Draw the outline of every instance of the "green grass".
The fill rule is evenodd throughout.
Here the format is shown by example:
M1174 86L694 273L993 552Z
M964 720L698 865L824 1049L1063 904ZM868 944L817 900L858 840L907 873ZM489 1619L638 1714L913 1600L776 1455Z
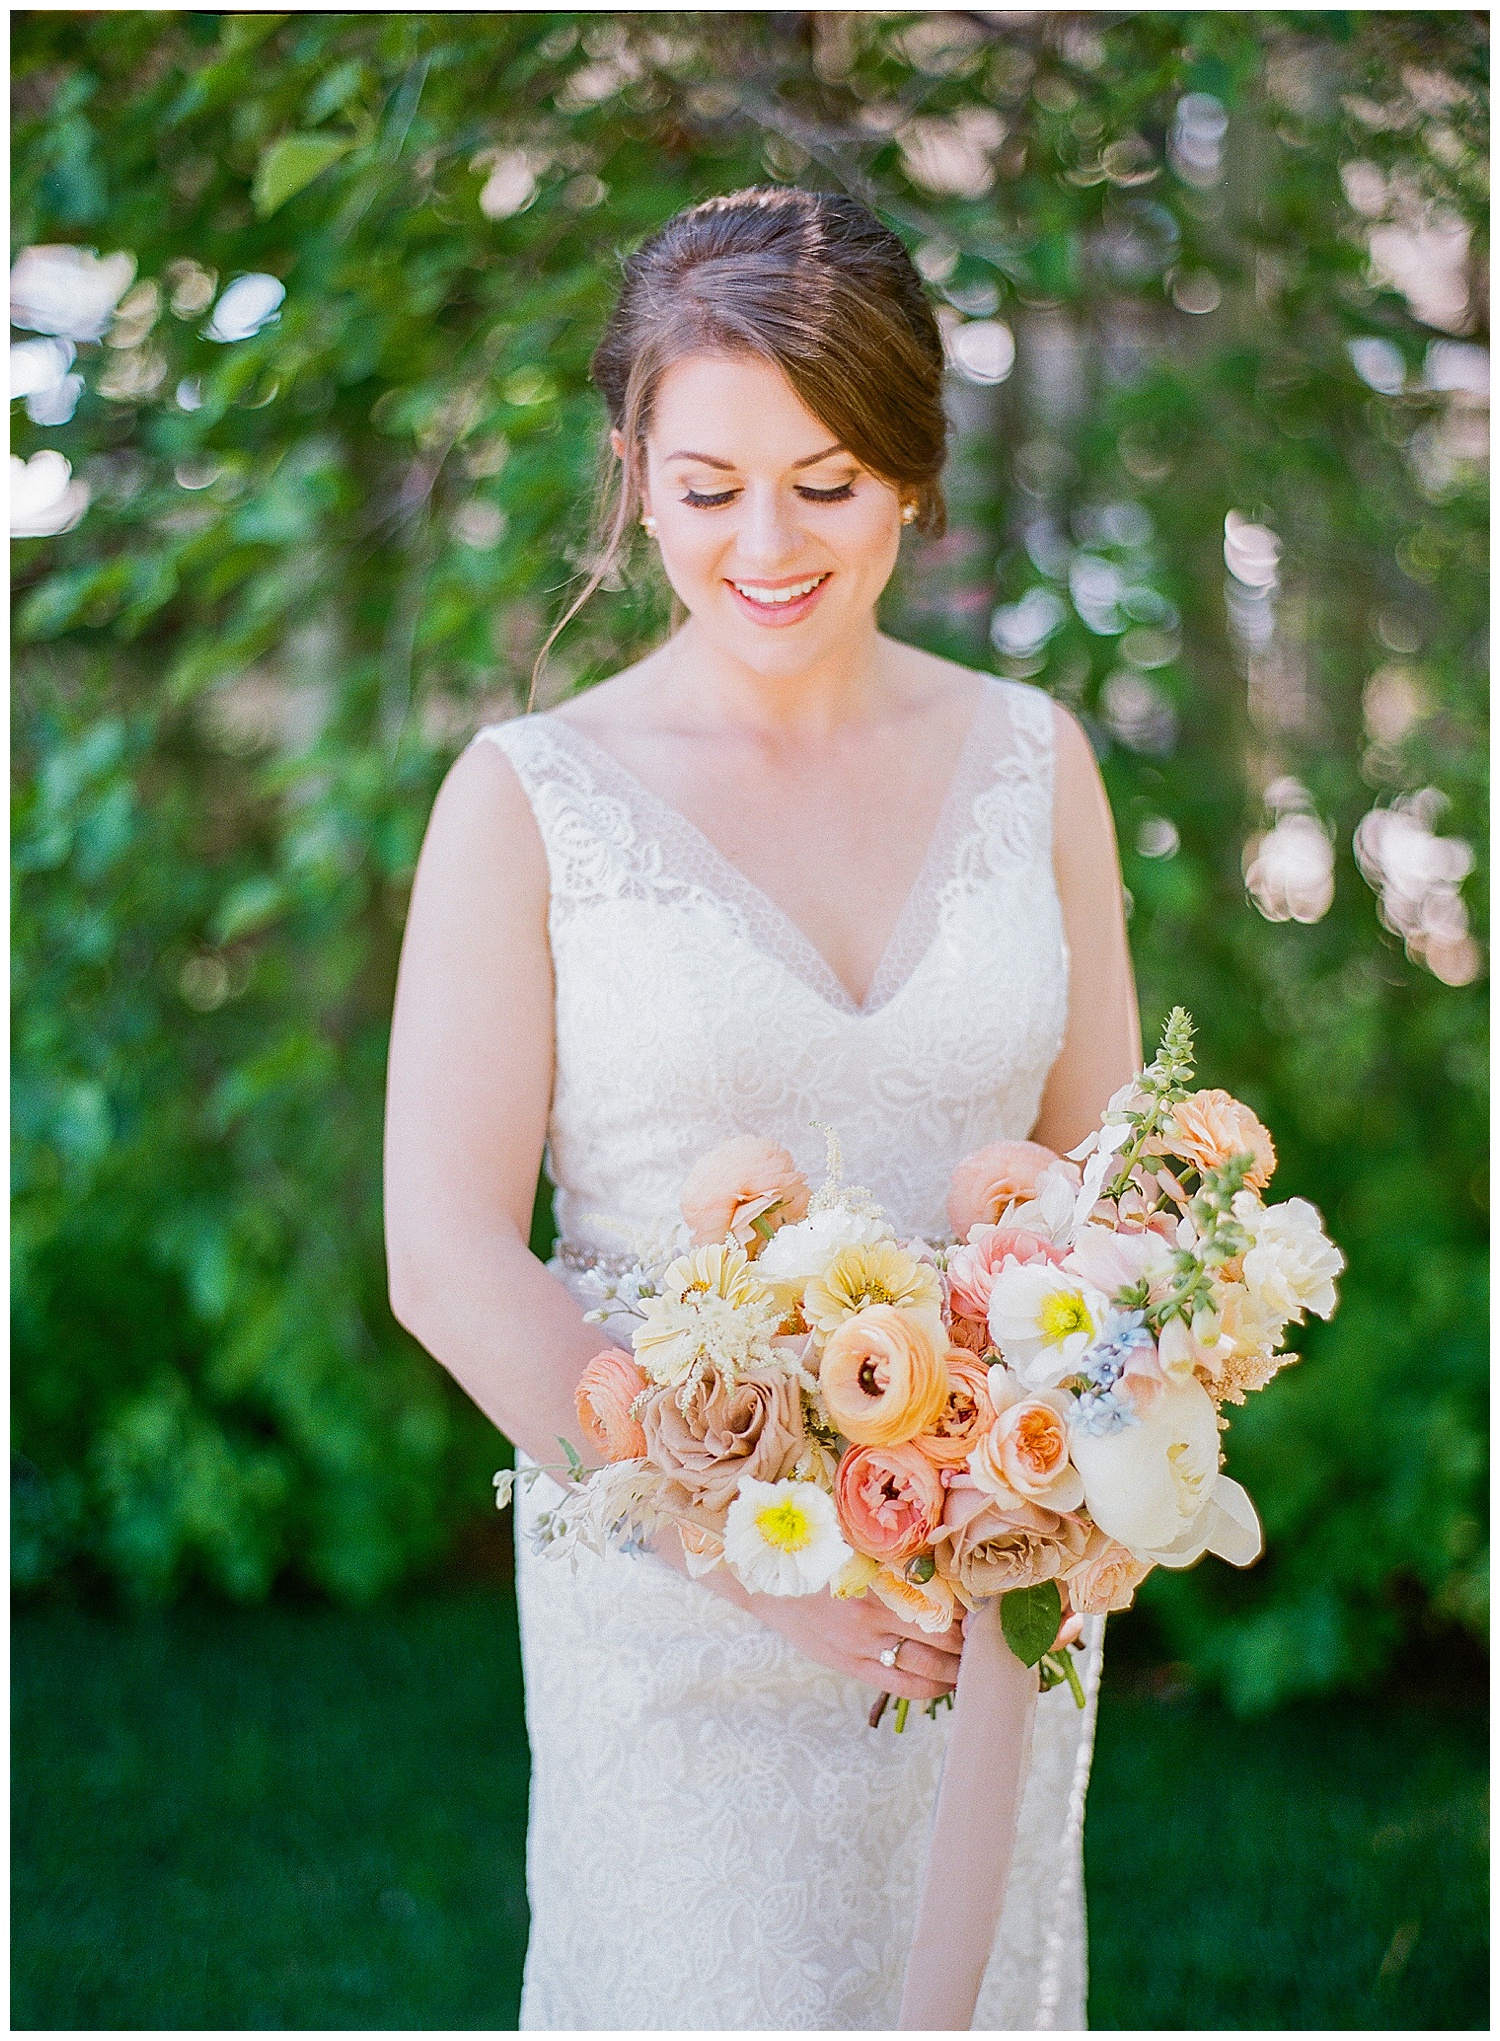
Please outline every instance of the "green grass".
M493 1588L467 1587L358 1615L286 1604L252 1612L203 1607L135 1621L59 1607L24 1610L14 1631L13 2023L20 2028L502 2028L514 2026L524 1934L525 1770L513 1604ZM1477 2028L1485 2025L1483 1715L1477 1708L1327 1704L1241 1725L1208 1704L1164 1697L1123 1671L1106 1688L1090 1807L1088 1852L1095 2026L1147 2028Z

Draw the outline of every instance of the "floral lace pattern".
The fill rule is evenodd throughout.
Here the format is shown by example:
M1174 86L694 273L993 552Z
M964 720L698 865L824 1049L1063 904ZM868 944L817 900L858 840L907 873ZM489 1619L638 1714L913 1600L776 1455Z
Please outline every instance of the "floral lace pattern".
M699 1156L736 1133L779 1140L815 1182L823 1169L818 1120L838 1129L848 1178L869 1188L902 1230L940 1238L953 1162L984 1142L1028 1135L1066 1022L1068 960L1051 863L1052 704L1033 688L988 680L922 870L863 1004L857 1006L808 938L695 828L582 733L552 715L519 719L479 733L505 751L531 803L548 857L557 1062L547 1148L561 1234L580 1248L611 1254L674 1217L681 1184ZM868 1731L869 1688L819 1667L753 1619L646 1554L580 1558L576 1571L533 1554L524 1535L551 1489L544 1480L518 1503L518 1582L533 1772L527 1872L533 1914L520 2024L539 2029L881 2030L894 2025L947 1726L915 1715L902 1737ZM1093 1718L1060 1689L1042 1697L1006 1907L974 2025L995 2030L1082 2026L1085 1991L1080 1832ZM1103 1624L1093 1622L1089 1690L1096 1690Z

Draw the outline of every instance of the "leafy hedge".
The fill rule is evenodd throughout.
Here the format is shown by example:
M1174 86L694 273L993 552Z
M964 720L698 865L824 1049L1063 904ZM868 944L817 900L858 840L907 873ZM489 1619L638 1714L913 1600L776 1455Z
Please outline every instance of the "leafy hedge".
M1478 844L1483 832L1484 504L1467 400L1482 313L1371 269L1368 232L1428 228L1426 263L1483 234L1483 18L1472 14L172 14L23 14L15 34L17 250L60 243L133 256L136 276L102 340L77 345L82 394L66 423L18 422L18 452L57 448L90 495L80 522L16 545L16 1573L30 1587L93 1573L149 1598L198 1580L245 1599L286 1578L360 1598L436 1563L488 1499L495 1435L388 1318L378 1218L381 1075L394 962L421 826L443 769L474 726L511 708L581 554L600 417L584 371L625 248L687 200L766 177L846 185L877 204L918 253L955 333L954 531L912 555L890 600L890 626L951 655L1038 680L1086 714L1116 804L1147 1027L1179 1000L1198 1017L1205 1079L1241 1091L1277 1130L1283 1190L1316 1198L1351 1259L1341 1314L1234 1427L1234 1465L1264 1506L1271 1554L1247 1577L1207 1567L1148 1589L1174 1647L1247 1705L1370 1675L1414 1624L1483 1620L1483 990L1465 950L1436 951L1385 928L1351 845L1365 812L1431 787L1419 827ZM1332 903L1316 918L1269 920L1246 898L1241 847L1286 820L1332 846ZM663 593L636 569L569 631L549 686L586 685L663 629ZM211 338L208 309L239 274L285 284L279 315L237 340ZM1249 529L1250 580L1225 576L1227 514ZM1458 896L1481 925L1481 879Z

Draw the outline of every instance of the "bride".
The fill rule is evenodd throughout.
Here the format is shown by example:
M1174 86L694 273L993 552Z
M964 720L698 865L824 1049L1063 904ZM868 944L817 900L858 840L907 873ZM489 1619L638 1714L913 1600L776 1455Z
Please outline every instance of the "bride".
M1138 1063L1138 1034L1111 817L1085 736L1041 691L976 673L882 636L875 615L907 525L939 530L945 437L940 332L900 242L851 199L779 188L738 192L680 213L634 255L593 369L611 417L616 489L604 553L616 557L638 519L686 616L667 642L636 665L552 710L486 728L453 767L434 807L412 898L392 1034L387 1137L388 1250L394 1311L527 1457L555 1463L560 1435L589 1457L572 1390L603 1337L582 1315L638 1240L675 1221L682 1182L698 1159L733 1135L769 1136L818 1181L826 1122L839 1132L848 1176L878 1197L901 1233L952 1237L943 1201L955 1162L999 1138L1073 1147ZM947 1725L916 1714L901 1737L865 1722L878 1690L924 1701L954 1688L963 1635L926 1636L874 1601L751 1595L723 1569L690 1581L678 1549L551 1564L528 1547L526 1524L557 1492L539 1478L519 1507L518 1584L532 1767L528 1860L531 1925L520 2025L545 2029L889 2029L896 2025ZM972 2024L983 2029L1082 2028L1086 1990L1080 1835L1103 1619L1090 1620L1086 1713L1059 1687L1039 1699L1002 1919ZM543 1142L557 1193L558 1253L544 1268L526 1248Z

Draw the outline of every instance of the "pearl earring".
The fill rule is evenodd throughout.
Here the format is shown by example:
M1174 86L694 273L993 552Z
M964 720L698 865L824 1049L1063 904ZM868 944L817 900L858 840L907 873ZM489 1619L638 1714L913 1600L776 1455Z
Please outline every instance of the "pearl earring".
M902 508L900 516L902 525L909 525L914 522L918 514L918 508L916 504L908 502Z
M647 513L640 518L641 527L649 537L656 537L657 523L653 515Z

